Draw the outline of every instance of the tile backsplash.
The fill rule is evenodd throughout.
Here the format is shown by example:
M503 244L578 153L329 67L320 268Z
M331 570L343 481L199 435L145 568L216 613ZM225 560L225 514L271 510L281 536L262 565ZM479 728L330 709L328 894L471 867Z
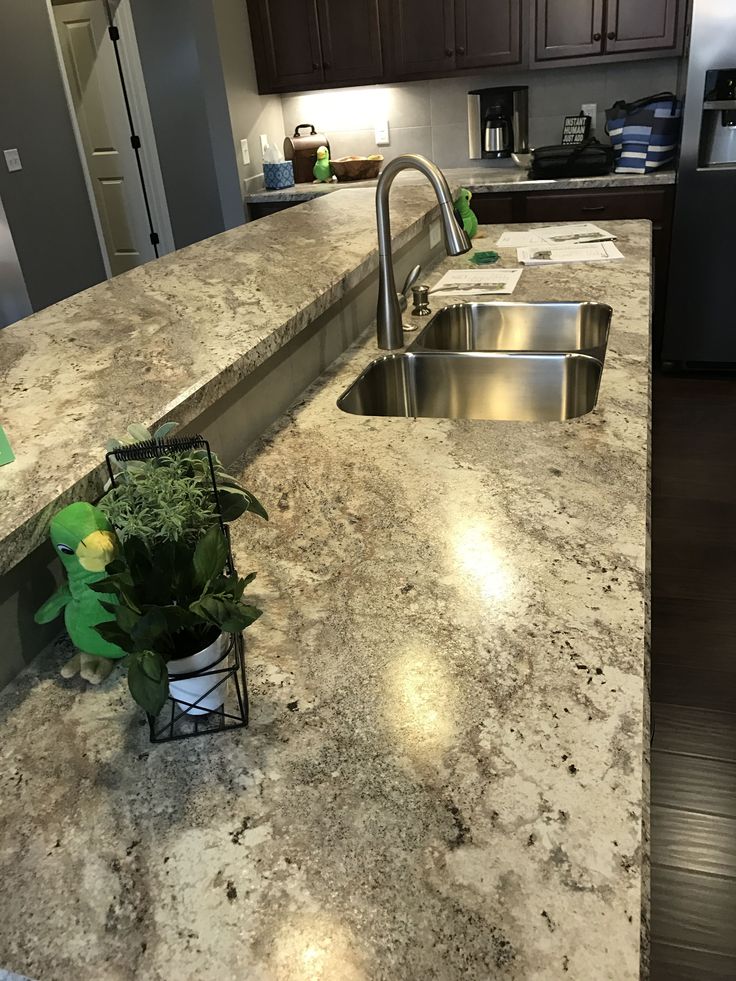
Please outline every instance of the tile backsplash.
M560 143L564 115L577 114L582 103L597 103L598 111L596 136L605 141L605 110L619 99L631 100L666 90L677 91L679 59L658 59L600 66L583 66L500 74L487 73L475 76L321 91L284 96L282 101L285 129L289 135L299 123L312 123L329 137L333 156L382 152L387 160L404 152L418 152L430 157L443 167L460 167L469 165L468 150L466 93L476 88L520 84L529 86L530 142L532 146ZM378 147L375 142L375 125L387 119L390 126L390 146Z

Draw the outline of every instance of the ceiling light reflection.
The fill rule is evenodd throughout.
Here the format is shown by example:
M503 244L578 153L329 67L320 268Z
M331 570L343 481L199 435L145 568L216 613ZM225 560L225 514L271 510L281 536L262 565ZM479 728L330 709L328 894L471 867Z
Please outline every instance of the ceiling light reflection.
M511 589L511 564L494 542L492 534L486 522L475 519L460 519L457 523L452 537L457 562L467 575L474 580L484 598L501 602L508 597Z

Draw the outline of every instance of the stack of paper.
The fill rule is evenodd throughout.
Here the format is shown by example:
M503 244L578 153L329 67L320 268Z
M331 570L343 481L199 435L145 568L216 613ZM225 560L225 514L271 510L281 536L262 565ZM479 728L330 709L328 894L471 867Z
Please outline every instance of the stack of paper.
M498 247L513 247L517 248L538 245L570 245L585 244L594 242L615 241L615 236L600 227L588 222L549 226L523 232L505 231L497 243Z
M477 295L508 294L512 293L517 284L523 270L519 268L515 269L501 269L495 268L474 270L460 269L452 270L444 274L435 286L430 292L434 294L470 294Z
M622 254L614 244L610 242L595 242L591 244L555 247L547 245L522 247L517 249L518 261L526 265L544 265L558 263L601 261L624 258Z

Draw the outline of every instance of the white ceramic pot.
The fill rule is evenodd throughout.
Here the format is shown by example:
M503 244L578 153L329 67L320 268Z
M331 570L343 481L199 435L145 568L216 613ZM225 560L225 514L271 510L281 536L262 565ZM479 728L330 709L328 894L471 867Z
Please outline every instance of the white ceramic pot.
M224 703L227 685L222 674L211 673L202 676L170 681L169 687L171 696L176 700L180 708L190 715L204 715L221 709ZM218 661L223 654L226 635L220 634L216 640L206 648L190 656L170 661L167 665L169 676L192 672L205 671ZM219 681L223 682L203 698L202 696ZM227 662L223 661L219 668L224 667ZM193 708L188 706L196 704Z

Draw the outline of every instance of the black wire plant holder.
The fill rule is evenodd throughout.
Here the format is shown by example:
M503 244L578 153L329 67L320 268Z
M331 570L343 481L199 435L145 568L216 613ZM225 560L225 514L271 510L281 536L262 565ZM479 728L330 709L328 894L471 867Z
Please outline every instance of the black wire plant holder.
M150 743L160 743L174 741L212 733L247 727L249 722L249 702L245 666L245 654L242 633L230 635L218 660L203 670L169 675L169 682L185 681L194 678L212 678L212 685L192 703L180 696L174 697L170 694L161 712L156 717L146 713L149 729ZM105 453L110 487L115 487L119 471L114 470L113 463L143 462L166 456L174 456L196 450L203 451L206 455L218 521L227 546L226 566L230 575L235 574L229 527L223 522L213 458L209 442L199 434L189 437L173 437L165 439L153 439L118 447ZM220 687L224 687L225 700L219 709L207 711L200 704ZM227 705L228 684L235 696Z

